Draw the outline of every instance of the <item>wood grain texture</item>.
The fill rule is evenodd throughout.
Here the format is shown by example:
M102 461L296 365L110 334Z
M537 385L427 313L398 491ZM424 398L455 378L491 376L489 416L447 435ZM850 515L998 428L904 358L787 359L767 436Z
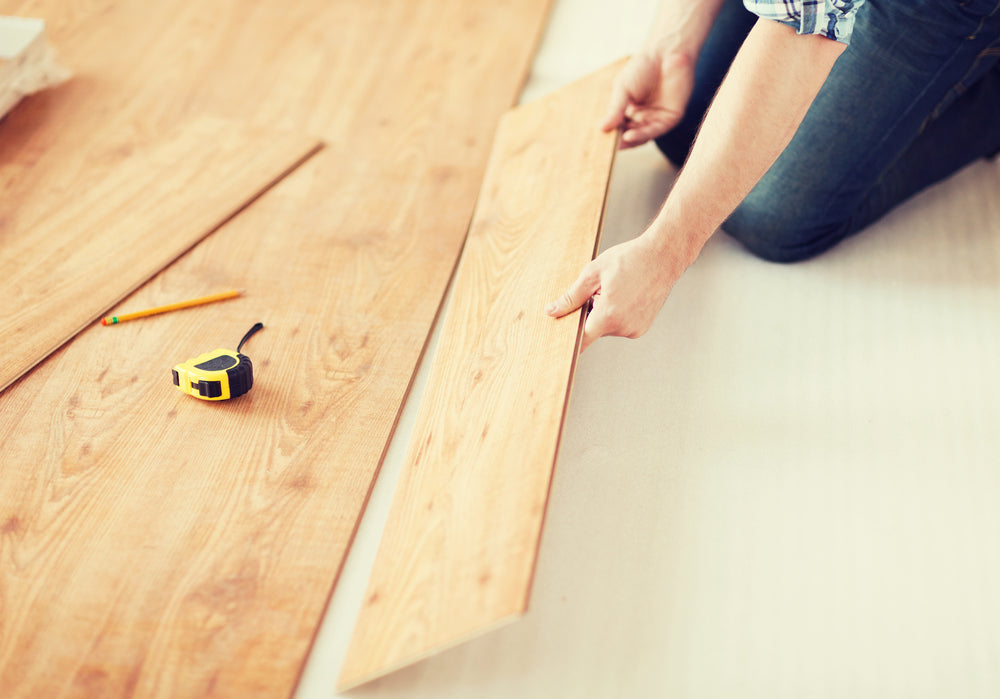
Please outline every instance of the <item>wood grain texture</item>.
M375 232L401 225L397 219L429 222L438 184L432 180L391 206L374 180L342 170L341 163L322 154L129 298L137 306L153 306L187 293L196 285L249 288L246 296L195 311L169 314L112 327L92 325L0 397L0 577L0 693L4 696L283 696L292 688L355 527L412 372L400 356L416 362L412 314L433 314L437 301L430 296L411 305L398 302L403 287L422 284L418 261L430 265L431 249L421 251L418 238L433 233L427 223L415 227L409 247L387 236L379 249L359 241L356 230L340 231L343 215L366 221ZM258 319L266 326L243 347L256 368L253 391L233 402L209 405L179 393L171 383L171 365L215 347L232 347ZM318 191L329 192L326 205L314 208Z
M525 0L479 6L452 0L366 2L362 0L245 3L239 0L145 2L141 0L0 0L0 13L43 18L63 60L75 74L70 83L28 98L0 124L0 235L26 250L47 252L11 226L12 219L24 231L78 191L82 182L111 178L131 150L182 123L208 115L242 124L322 137L340 157L373 174L437 167L469 178L467 194L455 201L457 227L449 230L452 265L460 245L497 118L514 100L549 5ZM122 284L100 264L91 264L90 275L118 299L136 287ZM0 387L39 360L33 342L10 359L22 369L0 380ZM17 315L25 337L50 334ZM0 283L0 297L17 297L19 292ZM50 350L59 345L40 336L37 342ZM36 251L22 263L34 267ZM474 108L463 104L474 93ZM94 315L77 321L74 330Z
M618 63L536 102L510 111L500 125L402 472L339 685L346 688L384 674L525 612L555 458L580 335L580 313L555 321L544 314L543 305L569 285L596 249L616 139L596 128Z
M84 187L73 187L71 197L62 189L47 187L0 203L4 244L0 250L0 284L5 302L0 309L0 391L116 303L186 251L319 148L318 142L303 135L271 132L208 118L198 119L143 144L132 138L97 152L90 150L90 156L73 175ZM37 170L66 172L58 150L43 154L33 165ZM11 178L23 176L21 168L0 166L0 188L15 189ZM34 172L29 176L52 184L54 180Z
M58 186L74 192L73 178L61 174L54 185L30 177L29 163L56 123L83 130L107 120L127 133L154 134L171 123L202 114L323 136L326 148L127 299L129 307L147 307L221 288L246 288L247 296L226 303L106 328L92 325L0 395L0 696L286 696L293 690L465 238L496 122L516 98L548 10L545 2L468 3L463 0L297 2L60 0L17 3L45 19L77 79L24 101L0 127L15 147L0 154L25 175L12 186ZM169 382L171 365L217 346L231 346L258 319L267 326L243 348L255 364L255 387L232 403L208 405L179 393ZM65 156L77 164L87 159L68 146Z
M406 157L453 165L474 165L481 174L498 118L515 100L546 18L550 2L543 0L508 0L490 3L470 3L457 0L302 0L292 3L275 0L206 0L196 3L173 0L0 0L0 12L45 18L49 39L76 77L53 93L33 96L5 129L29 133L43 121L89 129L109 121L156 130L193 115L211 115L270 128L307 133L373 167L406 163Z

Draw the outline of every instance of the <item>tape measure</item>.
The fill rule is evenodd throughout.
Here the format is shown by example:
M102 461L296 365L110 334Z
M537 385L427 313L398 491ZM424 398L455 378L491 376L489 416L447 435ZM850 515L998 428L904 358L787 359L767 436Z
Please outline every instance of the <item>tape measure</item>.
M250 337L264 327L259 321L243 337L236 350L219 349L206 353L175 366L172 371L173 383L183 392L203 400L225 400L245 394L252 388L253 382L252 363L248 357L240 353L243 345Z

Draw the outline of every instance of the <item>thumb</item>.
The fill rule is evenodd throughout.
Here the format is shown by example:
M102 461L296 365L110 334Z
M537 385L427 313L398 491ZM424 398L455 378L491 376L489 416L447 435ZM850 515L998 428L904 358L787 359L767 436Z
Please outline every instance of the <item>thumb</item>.
M628 104L629 98L626 90L615 84L604 119L601 125L602 130L607 131L611 131L617 128L623 124L625 119L625 111Z
M584 269L576 280L559 298L548 303L545 308L546 313L553 317L561 317L581 307L600 287L600 279L593 267L589 265Z
M610 334L609 319L605 314L605 305L600 301L600 297L596 297L593 309L586 319L584 326L584 330L581 342L580 353L584 351L596 340L606 335Z

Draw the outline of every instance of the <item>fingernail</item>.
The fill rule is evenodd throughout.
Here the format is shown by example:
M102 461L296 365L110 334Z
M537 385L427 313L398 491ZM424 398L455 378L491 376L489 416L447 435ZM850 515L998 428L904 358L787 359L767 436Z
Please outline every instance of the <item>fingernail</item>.
M545 310L547 314L552 314L556 311L557 307L556 302L550 302L545 306Z

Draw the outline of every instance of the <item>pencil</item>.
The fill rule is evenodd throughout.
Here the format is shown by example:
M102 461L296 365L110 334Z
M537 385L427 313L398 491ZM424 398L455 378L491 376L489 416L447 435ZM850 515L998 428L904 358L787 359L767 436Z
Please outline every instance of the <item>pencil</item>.
M243 294L244 290L232 290L193 299L117 316L109 316L102 319L101 324L105 326L116 324L130 320L153 315L237 297Z

